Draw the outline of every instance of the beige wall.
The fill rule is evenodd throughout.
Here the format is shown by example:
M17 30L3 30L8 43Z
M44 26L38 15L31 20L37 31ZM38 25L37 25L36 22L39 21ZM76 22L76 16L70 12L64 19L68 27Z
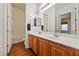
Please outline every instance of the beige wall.
M13 5L12 6L12 30L13 42L23 41L21 40L24 38L25 34L25 10L20 8Z

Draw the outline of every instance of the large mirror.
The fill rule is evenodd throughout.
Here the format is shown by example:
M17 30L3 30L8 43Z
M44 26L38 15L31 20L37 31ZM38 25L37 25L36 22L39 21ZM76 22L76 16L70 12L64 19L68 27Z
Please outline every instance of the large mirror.
M75 26L77 26L76 22L77 18L76 16L77 10L77 5L74 3L59 3L55 5L56 7L55 15L56 17L55 23L57 24L55 24L56 30L55 28L56 32L56 33L60 33L71 34L78 34L76 33L77 27Z
M43 21L44 29L42 29L46 32L48 32L48 14L44 13L43 14L43 19L44 23Z
M43 30L44 32L48 32L59 33L70 34L74 34L75 35L79 34L79 24L78 26L79 22L78 18L79 20L78 14L79 16L79 11L78 13L79 7L78 8L79 4L75 3L55 3L57 4L53 5L49 8L42 12L41 13L42 24L44 29Z
M44 27L43 31L46 32L50 32L55 33L55 5L52 6L46 10L42 12L42 14L43 20L42 18L43 22L41 23L43 23L43 27Z

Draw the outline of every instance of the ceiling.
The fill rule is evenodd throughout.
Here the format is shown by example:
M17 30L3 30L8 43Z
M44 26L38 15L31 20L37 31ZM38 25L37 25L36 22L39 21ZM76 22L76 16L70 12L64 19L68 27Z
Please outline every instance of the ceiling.
M74 4L76 3L56 3L56 7L59 8L63 8Z

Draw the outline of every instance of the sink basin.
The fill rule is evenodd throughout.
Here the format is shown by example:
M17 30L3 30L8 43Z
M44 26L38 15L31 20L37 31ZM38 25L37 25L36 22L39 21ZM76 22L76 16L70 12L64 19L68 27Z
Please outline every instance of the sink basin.
M50 39L54 39L54 35L49 33L41 32L36 32L36 35L39 35Z
M52 35L44 34L41 34L42 36L52 39L55 37Z

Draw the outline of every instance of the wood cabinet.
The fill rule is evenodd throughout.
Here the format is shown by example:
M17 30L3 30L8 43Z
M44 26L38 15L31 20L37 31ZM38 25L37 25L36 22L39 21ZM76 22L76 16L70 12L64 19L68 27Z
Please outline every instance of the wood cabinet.
M39 39L35 36L31 35L29 37L29 44L31 49L37 54L37 39Z
M62 51L54 47L50 47L50 56L65 56L66 54Z
M31 35L29 35L29 44L30 48L33 48L33 36Z
M49 52L50 56L73 56L73 49L69 48L70 47L63 46L59 44L53 42L52 44L50 41L49 46L50 51L49 49L50 54Z
M48 45L48 41L45 40L40 38L38 41L38 55L43 56L48 56L49 54Z
M35 36L33 36L32 41L33 42L32 46L33 46L32 50L37 54L37 44L38 46L37 41L38 43L37 39L39 39Z
M65 45L59 44L59 43L47 40L33 35L29 35L29 43L30 47L37 55L42 56L79 56L79 50L75 49Z
M74 56L79 56L79 50L75 49L74 50Z

